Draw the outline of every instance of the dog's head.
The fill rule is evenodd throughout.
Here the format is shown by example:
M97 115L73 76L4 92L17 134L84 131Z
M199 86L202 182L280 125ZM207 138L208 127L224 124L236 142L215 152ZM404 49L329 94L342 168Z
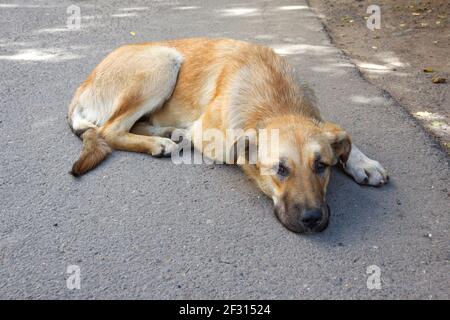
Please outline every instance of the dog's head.
M339 160L346 162L351 149L351 141L349 135L337 125L327 122L314 121L308 118L281 117L271 121L266 127L269 132L274 129L279 132L278 147L277 152L267 152L268 156L258 157L255 165L244 166L244 168L257 183L264 193L273 199L275 214L285 227L295 232L318 232L324 230L328 225L330 214L330 210L326 202L325 196L330 176L330 170ZM261 149L261 139L258 139L258 149ZM268 149L274 149L273 143L268 145Z

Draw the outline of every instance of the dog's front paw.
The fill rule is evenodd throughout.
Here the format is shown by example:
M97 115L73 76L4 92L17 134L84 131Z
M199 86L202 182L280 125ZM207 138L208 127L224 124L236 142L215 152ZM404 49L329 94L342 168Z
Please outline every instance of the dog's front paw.
M356 147L352 147L352 150L349 157L347 163L343 166L345 171L354 178L354 179L358 184L376 186L381 186L387 183L389 179L388 173L384 168L378 161L370 159L365 155L358 149Z
M171 155L172 151L176 149L177 145L176 143L171 140L167 138L159 138L158 140L152 148L149 153L154 157L167 157Z

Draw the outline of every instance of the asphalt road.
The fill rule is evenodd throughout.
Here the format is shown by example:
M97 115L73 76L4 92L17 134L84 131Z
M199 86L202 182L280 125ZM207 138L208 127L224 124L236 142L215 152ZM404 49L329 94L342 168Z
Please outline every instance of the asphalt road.
M228 4L224 1L78 1L82 17L80 30L67 30L66 25L68 1L16 1L0 3L0 162L0 298L240 298L328 298L374 298L449 298L449 225L449 160L418 124L390 97L365 81L347 58L332 46L318 19L302 1L237 1ZM328 197L332 213L331 224L325 232L312 236L297 235L286 230L274 217L271 204L235 166L175 165L168 159L156 159L140 154L116 152L96 170L77 180L67 173L79 154L82 144L70 131L66 123L66 109L75 89L97 63L112 49L125 43L188 37L194 36L231 37L271 45L290 60L304 80L316 90L324 116L345 126L362 150L382 163L390 172L391 184L379 189L359 186L339 171L334 171ZM381 290L368 290L366 269L373 264L381 270ZM68 265L80 266L81 289L69 290L66 285Z

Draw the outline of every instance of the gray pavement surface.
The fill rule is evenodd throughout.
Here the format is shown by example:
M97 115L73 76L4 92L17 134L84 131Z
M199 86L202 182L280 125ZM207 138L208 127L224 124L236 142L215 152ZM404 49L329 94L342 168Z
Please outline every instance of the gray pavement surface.
M0 3L0 149L0 298L66 299L95 298L128 298L175 299L219 298L310 299L449 298L449 160L418 124L388 96L364 80L345 56L331 44L319 21L302 0L276 1L72 1L81 7L81 30L66 29L68 1L16 1ZM346 127L362 150L382 163L390 172L391 184L379 189L359 186L338 170L334 171L328 195L332 218L329 228L321 234L304 236L288 232L274 217L271 204L235 166L175 165L168 159L156 159L140 154L116 152L97 169L78 180L67 173L81 150L81 143L70 131L66 123L66 109L75 89L101 59L114 48L125 43L189 37L195 36L229 37L257 42L273 46L296 66L302 79L315 89L324 115ZM366 268L372 265L381 267L382 290L368 290ZM69 290L66 286L68 265L78 265L81 269L81 290Z

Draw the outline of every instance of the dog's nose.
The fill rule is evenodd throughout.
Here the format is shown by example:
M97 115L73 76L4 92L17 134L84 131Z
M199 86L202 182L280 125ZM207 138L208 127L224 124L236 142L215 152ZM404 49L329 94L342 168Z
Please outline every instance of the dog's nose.
M322 217L322 210L320 209L309 209L305 210L301 218L302 223L307 226L309 227L313 227L319 223L321 221Z

